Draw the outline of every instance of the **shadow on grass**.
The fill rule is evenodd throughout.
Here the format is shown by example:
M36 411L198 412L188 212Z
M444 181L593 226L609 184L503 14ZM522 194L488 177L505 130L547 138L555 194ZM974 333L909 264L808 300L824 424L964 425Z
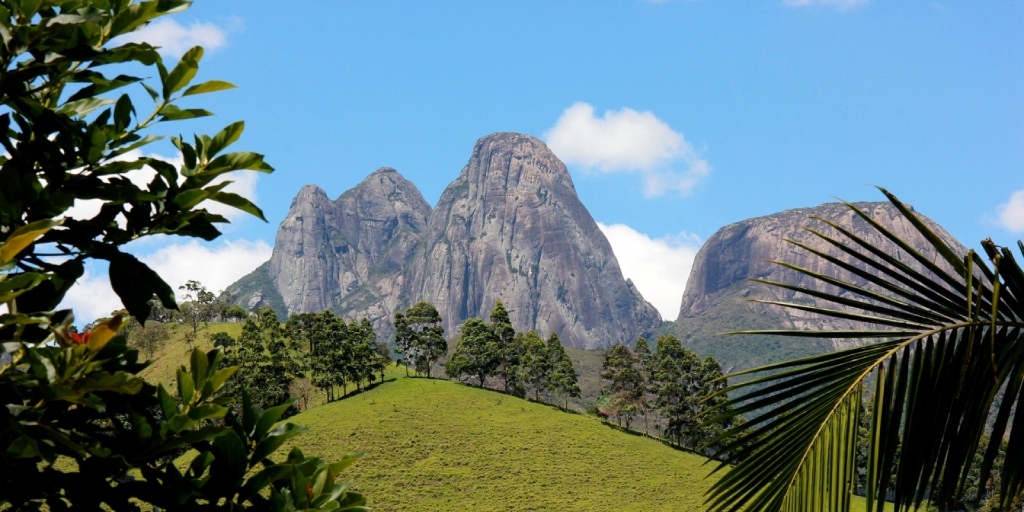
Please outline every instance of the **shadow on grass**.
M564 408L562 405L550 403L543 400L538 400L532 397L526 396L520 396L507 393L503 390L485 386L483 387L473 383L448 379L439 378L436 380L445 380L460 385L474 389L493 393L501 396L501 399L508 397L525 400L529 402L557 410L564 413L583 415L586 413L580 411Z
M639 431L635 430L604 420L603 419L602 424L609 428L626 434L649 439L659 442L672 449L678 451L698 455L704 457L709 457L705 454L673 443L669 440L664 438L655 436Z
M353 397L365 393L374 389L382 384L395 381L398 379L394 377L381 381L377 381L364 387L361 389L357 389L347 393L327 403L333 403Z

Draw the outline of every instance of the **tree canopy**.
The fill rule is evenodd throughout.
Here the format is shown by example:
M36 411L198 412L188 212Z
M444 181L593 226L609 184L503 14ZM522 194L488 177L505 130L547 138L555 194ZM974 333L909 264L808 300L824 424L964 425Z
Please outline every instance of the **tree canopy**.
M188 363L177 370L177 390L149 384L137 376L146 366L118 332L126 322L122 315L96 321L90 329L78 333L70 311L54 311L68 290L80 279L90 258L108 261L110 285L139 326L145 326L155 298L162 308L177 308L173 290L158 274L123 248L128 242L152 235L175 235L212 240L221 234L215 225L228 219L206 209L204 201L215 201L263 218L262 212L249 200L224 190L229 173L242 170L271 172L260 153L224 151L241 137L245 123L234 122L212 136L169 137L178 154L173 158L143 156L142 149L163 138L162 124L211 115L206 109L178 105L181 99L232 88L230 83L214 80L193 84L204 49L195 46L169 67L153 45L118 38L190 5L187 0L14 0L0 2L0 265L0 361L0 487L0 510L136 510L140 507L176 510L358 510L365 500L335 479L359 454L329 465L294 448L285 457L273 457L274 452L305 429L290 423L278 423L290 403L262 408L243 395L237 416L220 393L237 369L221 366L223 352L192 350ZM69 215L69 210L80 200L96 200L100 206L89 218ZM138 97L150 97L153 108L144 110ZM176 459L186 451L190 454L183 469ZM56 461L79 468L67 473Z

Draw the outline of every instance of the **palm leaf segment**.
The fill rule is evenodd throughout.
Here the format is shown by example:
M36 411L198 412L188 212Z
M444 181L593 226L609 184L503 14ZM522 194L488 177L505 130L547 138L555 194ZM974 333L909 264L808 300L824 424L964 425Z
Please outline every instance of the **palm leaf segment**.
M723 390L732 397L711 422L742 414L750 420L710 443L724 442L723 462L715 471L730 468L708 493L708 505L714 511L848 511L855 478L857 431L862 414L870 414L866 483L868 510L882 510L882 498L888 496L900 511L920 507L926 500L942 510L956 509L961 502L980 499L1001 442L1005 440L1005 461L996 492L1005 511L1024 489L1024 310L1024 274L1010 250L986 240L982 242L988 261L972 251L960 255L893 195L881 190L943 259L937 264L851 204L847 205L881 235L916 260L920 272L836 224L820 218L842 237L809 230L845 255L839 259L800 243L792 242L869 283L860 287L795 265L781 264L839 290L835 294L766 281L760 282L797 291L834 303L835 308L771 301L766 302L828 316L865 322L875 329L839 331L747 331L743 333L875 340L857 348L767 366L732 375L754 374L752 379ZM977 452L983 453L981 489L968 489L967 480ZM872 397L872 408L862 412L862 394ZM982 446L983 433L990 433L990 441Z

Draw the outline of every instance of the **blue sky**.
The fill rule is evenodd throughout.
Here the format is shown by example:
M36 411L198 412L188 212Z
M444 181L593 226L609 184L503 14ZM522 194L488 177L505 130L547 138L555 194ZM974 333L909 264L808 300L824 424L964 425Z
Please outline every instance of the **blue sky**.
M1024 227L1024 2L938 2L722 0L457 2L333 1L292 3L232 0L198 0L191 9L147 30L146 37L165 46L169 59L195 41L209 48L198 79L228 79L240 88L196 100L218 114L214 119L172 127L176 130L210 132L241 118L248 127L237 147L262 152L278 172L241 184L256 196L270 223L240 217L221 240L207 247L168 239L136 247L175 282L190 273L219 289L264 259L293 196L304 183L317 183L335 198L381 165L394 167L417 185L431 205L467 161L475 139L496 131L522 131L545 139L568 164L581 199L608 234L625 272L668 319L674 318L694 250L721 226L747 218L834 200L880 200L872 185L886 186L970 246L989 235L1002 244L1016 241ZM107 303L91 300L99 315Z

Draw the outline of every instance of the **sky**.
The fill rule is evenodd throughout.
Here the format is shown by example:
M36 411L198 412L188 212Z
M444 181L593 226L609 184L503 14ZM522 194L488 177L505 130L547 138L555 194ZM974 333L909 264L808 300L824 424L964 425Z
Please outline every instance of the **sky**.
M884 186L937 222L970 248L986 237L1008 246L1024 235L1024 3L1017 1L747 0L489 1L412 2L339 0L295 3L242 0L197 0L191 9L150 25L135 38L159 45L169 62L196 43L207 48L197 80L222 79L239 87L194 100L218 116L169 126L173 133L210 133L243 118L247 128L236 148L263 153L276 171L269 175L238 175L233 188L257 200L269 222L237 214L221 239L209 244L171 238L137 242L130 248L175 286L195 278L212 290L221 290L269 258L276 230L300 186L314 182L336 198L382 165L397 168L433 204L466 163L476 139L499 130L538 135L567 164L580 197L610 241L624 273L667 320L675 319L692 260L701 243L723 226L744 219L836 200L884 200L874 186ZM95 266L65 301L84 322L120 307L100 266ZM155 145L149 152L174 158L173 147Z

